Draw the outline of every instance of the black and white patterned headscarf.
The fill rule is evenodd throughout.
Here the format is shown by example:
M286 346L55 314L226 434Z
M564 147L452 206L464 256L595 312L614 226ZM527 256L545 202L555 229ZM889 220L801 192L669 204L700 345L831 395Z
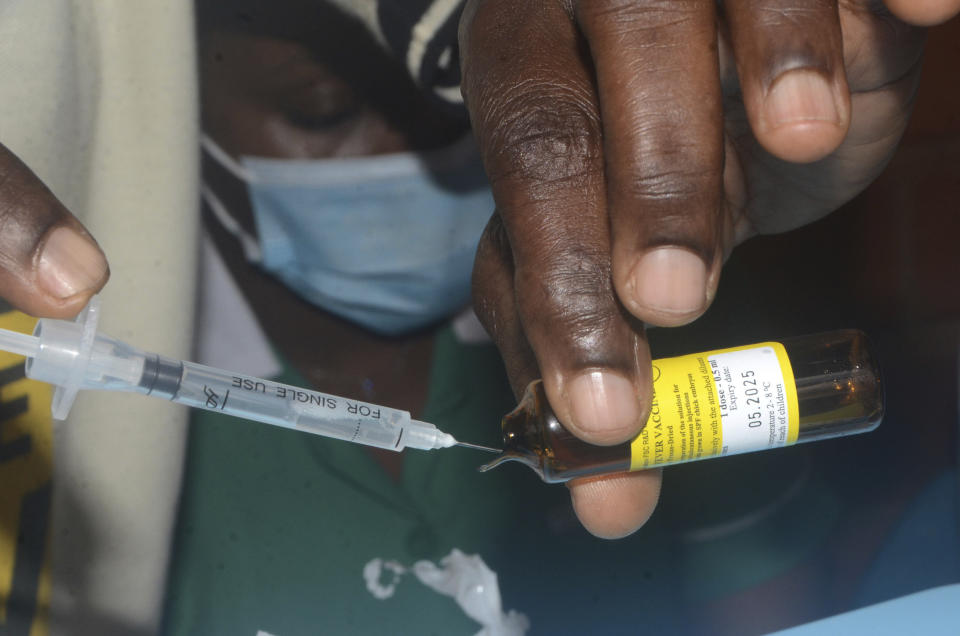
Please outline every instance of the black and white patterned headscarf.
M331 4L362 21L381 45L403 62L414 81L430 95L454 108L462 108L457 40L458 23L465 0L326 0Z

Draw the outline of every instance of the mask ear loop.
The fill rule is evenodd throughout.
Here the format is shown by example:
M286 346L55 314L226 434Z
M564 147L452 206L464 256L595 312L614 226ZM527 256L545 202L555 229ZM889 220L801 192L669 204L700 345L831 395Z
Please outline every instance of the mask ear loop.
M258 239L243 228L229 212L218 196L205 184L201 184L201 196L223 228L238 239L248 261L255 263L262 263L262 252ZM238 179L248 184L257 181L252 173L237 162L208 136L204 133L201 137L201 144L204 150L225 169Z
M247 183L253 183L259 181L254 174L235 160L231 155L224 150L210 137L203 132L200 139L202 148L208 152L220 165L238 179Z

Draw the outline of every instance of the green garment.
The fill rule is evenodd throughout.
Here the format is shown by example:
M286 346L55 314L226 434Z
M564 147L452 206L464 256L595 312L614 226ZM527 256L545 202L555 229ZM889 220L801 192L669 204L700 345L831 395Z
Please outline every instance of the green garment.
M408 575L390 600L375 600L366 589L361 570L368 561L378 557L410 565L420 559L438 560L455 547L480 556L498 575L505 609L516 609L530 616L534 633L683 633L686 597L691 586L682 550L690 553L667 517L658 517L629 539L611 542L588 536L573 516L565 487L544 485L528 468L511 464L481 475L475 468L489 456L465 449L405 452L402 481L394 483L361 446L208 413L198 413L193 424L166 608L165 633L177 635L254 635L259 629L278 636L318 634L473 634L480 628L450 600L431 591ZM448 329L437 335L428 403L422 418L467 441L496 443L499 419L513 404L497 351L490 345L461 345ZM287 371L278 381L304 385L302 379ZM695 573L715 583L723 572ZM751 584L769 574L761 563Z

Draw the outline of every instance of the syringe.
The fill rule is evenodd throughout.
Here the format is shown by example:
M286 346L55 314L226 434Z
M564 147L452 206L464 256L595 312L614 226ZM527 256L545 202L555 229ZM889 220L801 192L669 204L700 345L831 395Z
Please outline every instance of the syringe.
M91 389L132 392L166 398L176 403L288 428L400 452L407 447L428 450L446 448L456 445L495 452L500 450L458 441L432 424L412 419L409 412L327 394L179 360L144 351L98 332L99 299L95 296L75 321L40 319L32 336L0 328L0 349L26 356L26 376L56 385L52 406L54 419L65 419L79 390Z

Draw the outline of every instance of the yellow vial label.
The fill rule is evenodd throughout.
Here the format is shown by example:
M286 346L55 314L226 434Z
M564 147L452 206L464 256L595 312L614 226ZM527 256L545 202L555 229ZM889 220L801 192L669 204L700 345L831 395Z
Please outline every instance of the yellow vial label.
M784 347L779 343L769 342L653 361L654 394L650 417L643 431L631 442L631 471L651 468L716 456L736 454L785 446L796 442L799 429L798 401L792 369Z

